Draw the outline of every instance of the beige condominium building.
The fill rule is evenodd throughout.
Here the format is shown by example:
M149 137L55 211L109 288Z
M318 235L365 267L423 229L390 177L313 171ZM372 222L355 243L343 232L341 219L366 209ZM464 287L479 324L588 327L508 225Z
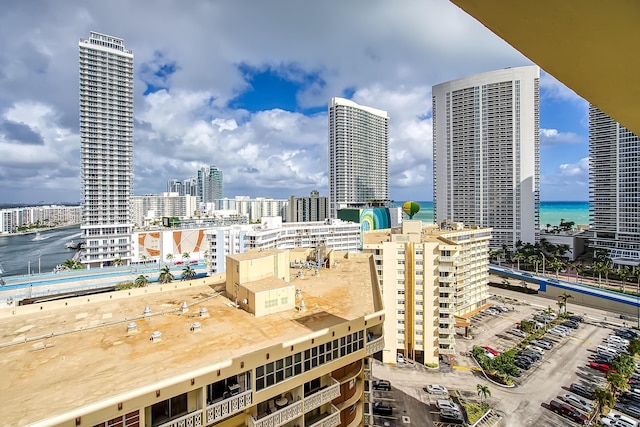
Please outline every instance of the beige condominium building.
M319 249L283 250L251 251L228 257L227 275L88 296L0 310L0 357L3 369L0 386L3 401L0 425L195 427L202 426L299 427L372 426L373 422L370 394L370 356L383 350L384 311L372 256ZM322 265L308 270L295 259L322 259Z
M424 225L418 220L404 220L402 227L363 233L363 251L373 254L381 286L386 314L386 322L384 327L385 345L382 362L395 363L398 354L423 364L438 364L441 359L452 364L455 353L456 326L466 329L469 325L468 317L486 306L488 297L488 247L491 236L491 228L465 227L460 223L449 223Z

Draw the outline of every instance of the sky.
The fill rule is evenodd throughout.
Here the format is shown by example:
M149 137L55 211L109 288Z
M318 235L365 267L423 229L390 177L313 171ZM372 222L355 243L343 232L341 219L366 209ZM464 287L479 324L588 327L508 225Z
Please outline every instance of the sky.
M80 202L79 74L78 41L95 31L123 38L126 48L134 51L134 195L165 192L167 180L193 177L199 168L215 164L224 172L224 197L239 196L285 198L291 195L304 196L314 189L328 197L328 152L327 103L332 96L346 97L361 104L388 111L390 118L390 191L392 200L433 200L431 87L443 82L501 68L531 65L531 61L447 0L326 0L318 3L295 0L247 1L203 1L152 0L96 2L31 0L27 2L3 1L0 14L0 203ZM541 75L541 201L588 200L588 103L542 70Z

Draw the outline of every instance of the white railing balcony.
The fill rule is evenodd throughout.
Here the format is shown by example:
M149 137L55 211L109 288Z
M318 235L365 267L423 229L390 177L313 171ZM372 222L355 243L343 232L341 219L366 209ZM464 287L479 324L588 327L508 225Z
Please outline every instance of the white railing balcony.
M379 337L375 337L370 342L369 340L366 344L366 354L369 356L383 350L384 348L384 338L385 337L381 336Z
M444 344L451 345L455 344L455 339L449 338L439 338L438 341L440 344Z
M455 328L438 328L438 333L440 334L447 335L451 335L455 334Z
M439 282L442 283L455 283L457 279L456 276L445 276L447 277L441 276L443 277L438 277Z
M252 406L252 390L247 390L247 391L223 400L211 404L206 407L206 423L209 424L243 411Z
M312 394L304 397L303 410L306 413L326 403L328 403L340 396L340 383L331 377L331 385Z
M456 311L454 306L452 305L449 307L438 307L439 313L448 314L454 314L455 312Z
M439 297L438 300L439 302L444 303L454 303L456 302L456 298L450 297ZM442 308L441 306L440 308Z
M175 419L163 424L156 426L159 427L193 427L202 426L203 422L202 418L203 412L202 410L197 410L181 417Z
M331 405L330 408L330 413L321 415L325 415L323 418L308 425L308 427L336 427L340 425L341 421L340 416L340 412L335 406Z
M456 322L455 318L451 317L447 317L449 318L440 318L438 319L439 323L444 324L455 324ZM442 311L442 309L439 310Z
M454 287L446 286L439 286L438 291L444 293L452 294L456 292L456 290ZM440 279L442 279L441 277Z
M249 419L249 427L271 427L280 426L299 417L303 414L303 401L301 400L289 404L285 407L261 418L256 420L252 415Z
M439 354L442 354L455 355L455 348L438 348Z

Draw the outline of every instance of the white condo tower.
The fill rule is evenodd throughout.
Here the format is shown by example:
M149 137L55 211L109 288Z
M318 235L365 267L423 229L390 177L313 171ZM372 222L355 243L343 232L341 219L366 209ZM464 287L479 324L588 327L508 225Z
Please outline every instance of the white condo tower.
M536 65L493 71L435 85L432 90L433 102L434 216L438 223L449 220L493 229L491 247L499 248L505 245L512 248L518 241L535 243L539 234L539 69Z
M133 186L133 53L125 48L123 39L91 31L89 39L80 39L79 44L81 168L82 199L82 228L85 245L80 261L88 268L112 265L114 260L119 260L124 264L129 264L132 250L130 208L130 198Z

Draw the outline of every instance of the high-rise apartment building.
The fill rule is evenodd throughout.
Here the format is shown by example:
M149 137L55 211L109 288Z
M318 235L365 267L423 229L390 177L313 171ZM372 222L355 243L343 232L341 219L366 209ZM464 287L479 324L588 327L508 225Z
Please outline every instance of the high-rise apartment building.
M607 250L615 264L636 266L640 264L640 177L638 173L640 165L640 138L591 104L589 110L590 195L591 201L590 208L591 230L593 234L592 244L594 248Z
M80 39L79 44L81 169L82 197L82 229L85 241L81 262L87 267L99 267L108 265L117 258L128 265L131 255L132 244L131 240L132 224L130 216L130 198L133 186L133 99L133 52L125 48L123 39L91 31L89 39Z
M213 165L208 168L201 168L197 173L197 195L199 203L213 203L214 200L223 198L223 174L221 170Z
M517 241L533 243L538 239L540 202L539 177L539 69L536 65L493 71L439 84L432 88L433 104L434 214L437 223L449 220L493 229L491 247L514 247Z
M310 196L304 197L290 196L287 208L287 222L297 222L318 221L322 221L330 217L329 208L329 199L326 197L321 197L318 191L315 190L310 193Z
M442 360L452 364L455 353L455 326L468 327L470 316L487 306L489 295L488 247L491 236L491 228L467 227L460 223L445 223L441 229L436 224L424 225L418 220L405 220L400 228L372 231L363 233L363 252L373 254L381 286L386 313L385 332L385 348L383 352L383 363L396 363L397 353L423 364L437 364Z
M387 112L358 104L346 99L334 97L330 101L328 108L329 124L329 167L330 213L332 218L336 218L338 209L350 207L362 207L373 201L387 201L389 197L389 118Z

